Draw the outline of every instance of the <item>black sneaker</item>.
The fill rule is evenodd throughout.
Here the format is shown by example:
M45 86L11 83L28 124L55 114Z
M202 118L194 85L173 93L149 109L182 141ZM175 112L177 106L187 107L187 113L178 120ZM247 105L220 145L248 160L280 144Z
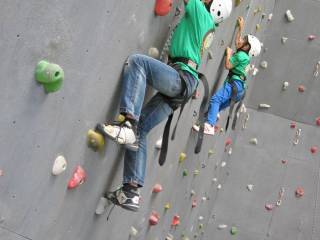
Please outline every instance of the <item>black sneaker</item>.
M112 192L108 192L105 196L106 198L114 204L119 206L127 210L133 211L136 212L138 211L140 207L139 203L140 199L140 195L138 190L133 189L133 188L129 190L124 190L124 187L122 187Z
M115 122L111 124L106 124L108 123L102 124L97 124L96 129L98 132L120 144L123 145L130 150L135 151L137 151L139 147L138 145L137 128L135 124L134 125L127 120L126 120L122 122Z

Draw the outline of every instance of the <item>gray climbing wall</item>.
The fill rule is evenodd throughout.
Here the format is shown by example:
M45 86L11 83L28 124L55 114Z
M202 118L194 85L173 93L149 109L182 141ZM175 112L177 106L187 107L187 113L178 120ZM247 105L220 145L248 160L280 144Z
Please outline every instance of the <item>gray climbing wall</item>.
M320 133L314 119L320 115L319 79L313 76L316 64L319 60L319 38L308 42L308 34L319 34L320 2L315 0L244 0L234 10L232 17L218 28L212 47L213 59L209 60L205 53L201 69L208 77L212 87L217 75L224 49L232 37L237 16L242 15L246 18L246 32L259 35L266 49L260 58L252 62L259 70L258 75L249 77L249 88L246 102L247 112L241 114L236 131L218 134L214 137L206 137L202 151L198 156L193 153L196 136L190 129L196 119L193 115L199 108L200 100L193 100L186 107L179 125L176 140L170 144L167 161L164 167L159 167L157 163L158 152L153 146L162 133L163 124L153 130L149 136L148 161L146 184L142 191L143 203L141 211L133 214L116 207L107 222L107 214L96 216L94 212L100 197L107 189L112 190L121 183L123 150L108 140L104 153L95 153L86 147L86 132L98 122L113 119L117 114L117 106L119 102L120 76L123 63L130 53L147 53L149 46L162 47L174 12L165 17L155 17L153 13L154 1L119 1L113 0L71 1L1 0L0 5L0 47L1 51L0 140L0 240L30 239L35 240L83 240L164 239L170 233L176 239L292 239L320 239L320 206L319 154L311 154L310 147L319 145ZM65 71L65 83L59 92L47 95L34 79L35 64L42 59L46 59L62 66ZM67 184L75 167L80 164L87 172L87 181L77 189L67 190ZM51 169L55 158L62 153L68 161L68 169L60 176L51 176ZM159 212L160 220L158 226L149 226L148 219L152 210ZM173 215L179 215L181 223L176 229L170 226ZM163 191L157 194L151 194L154 183L161 183ZM303 187L306 194L301 198L295 198L296 187ZM285 17L286 9L290 9L296 19L289 23ZM280 198L282 204L269 211L264 208L266 204L275 204ZM182 164L178 162L180 152L185 152L188 156ZM129 236L131 225L138 230L137 236ZM238 228L237 236L231 236L230 230L233 225ZM268 69L259 68L260 61L268 61ZM286 91L282 91L282 84L285 80L291 83ZM257 108L262 103L271 105L270 109L264 110ZM305 93L298 92L298 85L305 85ZM248 142L253 138L258 138L257 146ZM232 144L225 147L227 138L232 138ZM219 124L223 126L225 122L225 112ZM165 212L164 207L167 202L172 207ZM197 206L192 209L191 204L196 198ZM290 128L290 122L296 122L296 128ZM188 170L188 176L182 177L183 170ZM246 188L249 184L254 185L251 192ZM289 38L285 43L280 42L282 37ZM283 197L278 196L282 187L284 191ZM272 21L268 21L269 13L273 13ZM296 140L298 128L302 132ZM256 24L261 27L256 33ZM194 170L200 170L196 176ZM196 195L191 196L192 189ZM227 225L225 229L218 228Z

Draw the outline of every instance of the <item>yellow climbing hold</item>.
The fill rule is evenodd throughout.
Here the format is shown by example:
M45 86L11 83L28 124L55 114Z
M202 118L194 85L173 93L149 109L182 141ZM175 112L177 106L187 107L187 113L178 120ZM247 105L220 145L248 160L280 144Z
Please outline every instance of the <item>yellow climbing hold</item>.
M186 154L182 152L181 151L179 158L179 163L182 163L186 158Z
M257 33L260 29L261 28L260 24L257 24L256 27L256 31Z
M171 208L171 204L170 203L166 203L164 207L166 211L167 210Z
M121 122L125 121L125 116L121 114L119 114L117 118L118 123L119 122Z
M193 173L195 177L196 176L200 174L200 173L201 172L197 169L193 171L195 172Z

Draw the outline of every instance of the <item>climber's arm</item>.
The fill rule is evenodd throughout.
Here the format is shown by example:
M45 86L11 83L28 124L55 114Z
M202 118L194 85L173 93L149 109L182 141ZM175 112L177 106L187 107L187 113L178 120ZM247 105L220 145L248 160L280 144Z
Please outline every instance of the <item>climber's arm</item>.
M229 70L233 68L233 65L230 61L230 59L232 55L232 49L228 47L226 49L225 67L225 68Z
M237 49L240 48L243 42L243 38L242 40L241 36L244 26L244 21L243 17L240 16L237 20L238 29L237 32L236 36L235 43Z

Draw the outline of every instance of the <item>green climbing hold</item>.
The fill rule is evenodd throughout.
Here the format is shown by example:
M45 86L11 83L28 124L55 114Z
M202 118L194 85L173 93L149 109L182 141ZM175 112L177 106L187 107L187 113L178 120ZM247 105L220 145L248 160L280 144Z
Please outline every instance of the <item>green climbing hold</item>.
M194 176L196 176L200 174L200 172L197 168L195 171L194 169Z
M238 231L237 227L233 227L235 226L231 227L230 233L233 235L236 235Z
M185 168L183 171L183 176L185 176L183 177L188 176L188 172Z
M39 83L43 85L44 88L47 93L50 93L58 91L61 87L63 82L64 76L64 72L62 68L58 65L53 63L50 63L44 60L42 60L37 64L35 72L35 78Z

